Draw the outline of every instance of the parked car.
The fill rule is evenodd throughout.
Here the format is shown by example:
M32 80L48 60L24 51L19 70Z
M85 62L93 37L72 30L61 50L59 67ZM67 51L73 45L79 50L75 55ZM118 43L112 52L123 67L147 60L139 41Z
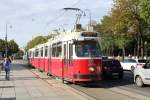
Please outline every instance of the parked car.
M129 59L124 59L123 63L122 61L121 64L122 68L123 66L123 70L129 70L133 71L136 67L137 65L137 61L135 59L127 58Z
M102 63L103 69L103 74L104 78L108 77L117 76L120 78L123 78L123 67L122 69L121 65L119 61L114 59L103 59Z
M137 86L141 87L145 84L150 84L150 60L148 60L144 66L140 68L136 68L134 71L134 82L135 82Z
M144 64L145 66L145 64L147 60L145 59L138 59L136 60L137 62L136 68L141 68Z
M133 71L135 68L139 68L143 66L146 62L146 59L135 59L137 60L129 58L128 59L124 59L123 63L122 61L121 64L124 70L131 70L133 73Z

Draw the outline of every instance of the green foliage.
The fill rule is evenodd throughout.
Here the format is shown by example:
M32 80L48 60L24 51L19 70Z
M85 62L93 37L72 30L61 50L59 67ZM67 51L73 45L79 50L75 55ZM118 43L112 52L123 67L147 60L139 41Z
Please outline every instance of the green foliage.
M6 47L7 44L8 54L9 55L10 55L14 53L18 52L19 48L17 43L13 40L11 40L6 43L6 41L1 39L0 40L0 52L4 55Z
M145 21L150 24L150 0L140 0L140 7L141 5L140 14L143 19L144 18Z
M9 40L11 41L8 41L8 49L10 53L17 53L19 51L19 47L17 43L13 40Z
M102 44L101 42L102 48L102 50L104 54L108 54L109 55L113 54L114 46L115 45L114 38L112 34L101 34L102 38Z
M48 36L38 36L32 39L32 40L27 43L27 49L33 48L35 46L39 44L46 43L48 40Z
M5 51L6 43L4 40L0 39L0 52L1 52Z
M140 48L140 47L144 47L144 41L147 41L148 45L150 42L150 19L150 0L114 0L114 4L110 15L106 16L105 15L101 21L101 23L96 26L96 30L100 32L102 37L102 48L104 52L110 53L106 51L112 51L110 52L116 51L118 51L114 49L124 49L129 50L129 46L131 49L131 47L133 48L132 55L134 52L134 48L139 56L139 52L141 52L141 57L143 53L144 52L142 52L144 48Z

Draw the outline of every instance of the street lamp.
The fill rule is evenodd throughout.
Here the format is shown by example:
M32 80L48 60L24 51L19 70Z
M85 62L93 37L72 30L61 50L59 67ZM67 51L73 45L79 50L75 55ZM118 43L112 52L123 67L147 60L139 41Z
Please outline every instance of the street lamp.
M8 47L7 38L8 38L7 34L8 30L7 31L8 27L8 24L6 22L6 34L5 39L6 43L5 48L5 57L9 56L8 55ZM9 27L12 28L11 24Z
M6 40L5 49L5 57L7 57L7 52L8 50L7 45L8 47L7 42L7 23L6 26L6 31L5 42Z

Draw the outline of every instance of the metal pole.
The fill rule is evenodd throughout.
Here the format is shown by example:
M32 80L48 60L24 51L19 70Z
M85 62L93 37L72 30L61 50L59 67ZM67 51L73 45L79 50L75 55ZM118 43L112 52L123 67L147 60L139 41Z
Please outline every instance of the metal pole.
M6 35L5 39L6 43L5 48L5 57L7 57L8 50L7 45L7 23L6 25Z
M89 23L91 27L91 11L89 9L89 16L90 22Z
M92 14L90 9L84 9L89 12L89 26L91 26L91 18Z

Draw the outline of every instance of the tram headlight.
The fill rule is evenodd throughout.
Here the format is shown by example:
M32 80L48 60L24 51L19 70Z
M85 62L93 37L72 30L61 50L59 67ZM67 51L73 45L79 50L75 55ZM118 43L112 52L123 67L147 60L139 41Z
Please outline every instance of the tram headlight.
M96 71L95 70L95 68L93 67L89 67L89 71L92 72Z

